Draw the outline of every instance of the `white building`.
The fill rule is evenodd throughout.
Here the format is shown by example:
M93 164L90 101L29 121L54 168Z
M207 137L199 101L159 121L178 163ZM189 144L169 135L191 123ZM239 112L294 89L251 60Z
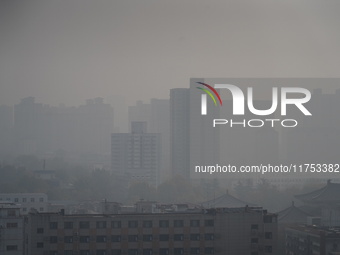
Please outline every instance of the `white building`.
M46 212L48 209L48 198L46 194L42 193L0 193L0 202L13 203L18 204L20 207L20 212L23 216L24 215L29 213L31 209L35 209L39 212Z
M0 255L23 255L23 242L24 244L23 235L23 219L20 215L20 206L12 203L4 203L0 202Z

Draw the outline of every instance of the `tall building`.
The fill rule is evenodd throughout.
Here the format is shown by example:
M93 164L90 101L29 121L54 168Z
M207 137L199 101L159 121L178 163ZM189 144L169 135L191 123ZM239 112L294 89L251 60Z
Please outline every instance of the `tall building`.
M23 227L24 223L23 222L23 217L20 216L20 206L13 203L8 203L0 202L0 254L5 255L22 255L24 250L23 246L24 244L23 234L24 232Z
M190 125L189 118L190 114L189 103L189 89L185 88L176 88L170 90L170 128L171 150L170 154L171 158L171 167L174 176L180 175L186 178L190 178L190 171L189 173L190 165L190 142L189 135Z
M161 142L159 133L147 133L146 122L131 122L131 133L113 133L111 136L111 168L114 173L127 176L130 181L139 181L148 183L154 186L159 185L159 176L161 161Z
M149 103L144 103L141 101L137 101L135 106L130 106L128 111L129 119L129 123L132 123L134 121L143 121L147 122L147 133L159 133L161 137L161 158L162 160L160 174L160 182L163 182L171 176L170 167L170 118L169 99L151 99Z
M132 254L147 255L155 254L162 255L217 254L226 255L224 254L241 255L247 254L254 255L276 254L277 248L277 225L276 216L258 208L243 207L230 209L226 208L170 213L109 214L101 215L66 215L62 213L39 213L29 214L25 219L25 238L28 244L24 255L71 254L87 255L91 254L102 255Z
M219 139L219 127L213 127L213 119L219 117L219 107L215 106L212 100L207 100L208 115L201 115L201 97L202 91L197 89L198 82L204 82L204 79L190 79L190 88L176 88L170 90L170 112L171 166L174 175L180 175L185 178L201 178L200 174L195 174L195 166L214 165L219 163L220 144Z

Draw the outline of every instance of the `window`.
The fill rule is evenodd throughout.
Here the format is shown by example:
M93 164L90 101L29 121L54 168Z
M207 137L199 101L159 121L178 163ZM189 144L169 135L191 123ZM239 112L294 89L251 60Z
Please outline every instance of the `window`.
M14 198L14 202L19 202L19 199L18 198Z
M128 235L128 241L131 242L137 242L138 240L138 235Z
M265 239L272 239L272 232L265 232Z
M145 255L152 255L152 249L143 249L142 254Z
M192 241L196 241L200 240L200 234L191 234L190 237L191 242Z
M73 222L64 222L64 229L73 229Z
M50 222L49 226L50 224L50 229L57 229L58 227L58 223L56 222Z
M190 254L199 254L200 253L200 249L198 248L190 248Z
M138 226L138 221L128 221L128 227L131 228L137 228Z
M175 234L174 237L174 241L180 241L184 240L184 235L182 234Z
M22 201L23 202L27 202L27 198L23 198Z
M65 236L64 238L64 242L67 243L73 243L73 236Z
M120 242L121 240L121 236L119 235L113 235L111 238L112 242Z
M7 228L18 228L18 223L12 223L8 222L6 225Z
M88 250L80 250L80 251L79 255L90 255L90 251Z
M272 246L265 246L265 252L268 253L272 253Z
M58 240L57 236L50 236L50 243L57 243L58 241Z
M39 241L36 245L37 248L43 248L44 247L44 243L40 242Z
M165 228L169 227L169 221L167 220L160 220L159 223L159 227L164 228Z
M200 221L198 220L191 220L190 223L190 227L199 227L200 225Z
M90 241L90 237L88 236L80 236L79 238L79 242L82 243L89 243Z
M152 228L152 221L143 221L143 227L146 228Z
M90 228L90 223L87 221L80 221L79 224L79 228L82 229L86 229Z
M184 253L184 249L182 248L174 248L174 253L172 254L177 255L185 254Z
M210 247L206 247L204 251L204 254L214 254L214 248Z
M164 235L160 235L159 238L160 241L169 241L169 235L162 234Z
M121 228L121 221L112 221L111 223L111 227L114 228Z
M153 240L153 236L151 235L143 235L143 241L147 241L145 242L152 241Z
M31 198L30 200L31 202L35 202L35 198Z
M182 220L174 220L174 227L183 227L184 225L184 221Z
M7 251L17 251L18 250L18 246L16 245L7 245L6 248Z
M37 233L40 234L44 233L44 229L42 228L37 228Z
M112 250L112 255L121 255L122 254L120 249L116 249Z
M45 208L41 207L40 206L39 211L43 212L45 210L43 209Z
M161 248L160 250L159 248L159 255L168 255L169 253L169 249L165 248Z
M106 236L97 236L96 238L96 242L101 243L107 242L106 241Z
M206 233L204 236L205 240L214 240L214 234L212 233Z
M252 224L251 227L252 230L258 230L258 224Z
M210 227L214 226L214 220L205 220L205 221L204 223L206 227Z
M251 238L251 243L253 244L257 244L258 242L258 238Z
M102 229L106 228L106 221L99 221L97 222L96 223L96 228L98 229Z
M44 202L44 198L40 197L42 198L39 198L39 202Z
M138 249L128 249L128 255L138 255Z

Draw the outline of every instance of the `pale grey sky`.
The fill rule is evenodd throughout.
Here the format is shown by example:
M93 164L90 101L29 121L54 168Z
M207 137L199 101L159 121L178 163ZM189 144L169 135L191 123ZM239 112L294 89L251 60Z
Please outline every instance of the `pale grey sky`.
M175 87L189 87L189 77L339 77L340 57L340 1L290 0L251 0L247 1L205 0L145 0L141 1L67 0L0 0L0 104L17 104L22 97L35 96L37 101L54 105L61 103L68 105L77 105L89 98L100 96L121 95L127 98L129 105L138 99L147 100L152 97L167 98L169 94L169 89Z

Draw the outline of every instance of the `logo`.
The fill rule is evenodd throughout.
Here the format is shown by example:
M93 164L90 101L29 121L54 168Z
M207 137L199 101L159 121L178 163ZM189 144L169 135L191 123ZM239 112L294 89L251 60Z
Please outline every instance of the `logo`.
M211 92L212 91L218 99L222 107L222 101L220 96L216 89L226 89L232 94L233 111L233 115L245 115L245 103L247 106L249 111L253 114L259 116L265 116L273 114L277 110L279 103L279 97L280 99L280 116L287 116L287 105L295 105L304 115L308 116L312 115L303 104L307 103L311 99L311 95L310 91L304 88L294 87L283 87L279 90L276 86L272 88L272 102L269 109L255 109L254 104L253 87L248 87L246 97L241 89L235 85L229 84L215 84L214 87L202 82L196 82L210 89L210 91L206 88L196 87L207 93L201 95L201 115L207 115L207 98L206 94L208 94L216 106L217 104L215 97ZM216 124L225 124L231 122L224 119L214 119L214 128ZM257 121L263 124L257 127L264 126L264 121L260 119L253 119L252 122ZM279 119L265 119L274 125L274 121L279 121ZM297 126L297 121L292 119L291 119L281 121L290 121L296 124L292 126ZM294 93L295 98L289 97Z
M201 97L201 113L202 115L206 115L207 113L207 98L206 94L202 94ZM215 94L218 99L221 106L222 106L223 103L219 94L213 87L205 83L200 82L196 82L208 88ZM204 88L198 87L197 88L207 93L213 101L215 105L216 107L217 105L217 103L215 98L210 91Z

